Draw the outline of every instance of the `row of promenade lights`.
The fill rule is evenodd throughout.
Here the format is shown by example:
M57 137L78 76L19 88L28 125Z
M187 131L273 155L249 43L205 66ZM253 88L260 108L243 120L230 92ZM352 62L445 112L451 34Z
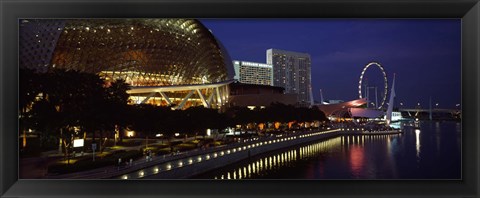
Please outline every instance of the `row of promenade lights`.
M266 145L278 143L286 141L294 140L298 138L303 138L329 133L336 132L339 130L331 130L329 131L325 131L312 133L278 139L254 143L241 147L230 149L223 151L211 153L204 155L204 157L200 156L197 156L196 163L199 163L205 160L210 160L212 157L215 158L246 150L248 149ZM175 166L170 163L166 164L164 171L168 171L174 168L180 168L186 165L193 165L195 157L187 159L189 160L185 164L183 160L178 161L177 165ZM157 174L163 170L156 166L151 170L153 170L153 174ZM141 170L138 174L138 178L142 178L142 177L146 176L145 171ZM121 179L128 179L129 177L128 175L124 175ZM259 139L255 138L254 141Z

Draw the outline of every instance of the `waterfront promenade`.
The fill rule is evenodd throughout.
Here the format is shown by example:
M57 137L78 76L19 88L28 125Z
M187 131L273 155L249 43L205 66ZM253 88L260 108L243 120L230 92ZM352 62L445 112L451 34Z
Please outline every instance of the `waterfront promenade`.
M298 131L287 134L278 135L267 137L260 137L242 141L218 147L203 149L199 149L168 155L156 156L149 160L145 158L134 161L131 165L112 166L74 173L46 177L49 179L179 179L186 178L209 171L243 160L256 155L276 150L314 141L323 140L342 135L384 135L401 133L401 130L387 131L380 131L366 132L359 128L341 128L339 129L334 129L311 131Z
M254 155L302 143L338 135L339 128L334 130L296 132L286 135L279 135L267 137L260 137L242 141L223 146L217 147L183 152L170 155L156 156L152 159L148 161L144 158L133 162L132 165L112 166L74 173L58 175L51 175L45 178L52 179L106 179L119 177L123 179L146 178L155 175L167 178L171 178L167 176L173 172L178 172L178 168L190 168L195 167L199 174L203 171L198 169L200 164L211 164L209 162L214 162L222 166L242 160ZM183 178L191 175L185 175L177 177L172 178Z

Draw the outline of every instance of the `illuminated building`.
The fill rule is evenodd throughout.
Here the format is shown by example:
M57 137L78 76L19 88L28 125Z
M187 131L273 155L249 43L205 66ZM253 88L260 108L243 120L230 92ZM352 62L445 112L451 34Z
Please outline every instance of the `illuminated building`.
M362 99L358 99L350 101L332 104L327 104L315 105L323 112L324 112L327 117L343 117L347 115L350 116L350 109L353 108L357 108L362 106L366 104L367 103L366 98L360 98Z
M313 102L311 86L311 59L309 54L275 49L269 49L266 51L267 57L267 64L273 65L273 74L274 86L284 87L286 93L297 94L297 102L302 106L311 106Z
M335 104L342 103L345 101L341 100L328 100L328 102L326 103L331 104Z
M192 106L202 105L206 107L219 108L224 105L228 99L228 85L232 80L234 72L232 62L222 44L214 37L210 31L197 20L189 19L76 19L60 20L38 19L25 19L20 21L20 67L34 69L45 73L54 68L93 73L97 74L108 83L117 79L122 79L131 85L130 96L134 103L146 103L158 105L171 105L178 109L182 109Z
M251 62L243 61L238 61L234 60L233 63L235 74L234 79L238 80L239 82L248 84L267 85L273 86L273 74L272 65L268 64Z

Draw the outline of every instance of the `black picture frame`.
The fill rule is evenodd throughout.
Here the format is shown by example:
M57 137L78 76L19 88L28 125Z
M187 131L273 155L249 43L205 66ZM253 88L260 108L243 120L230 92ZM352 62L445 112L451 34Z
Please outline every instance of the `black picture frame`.
M197 1L187 0L141 1L75 0L63 1L57 0L17 1L1 0L0 5L1 18L0 23L1 38L0 97L0 196L5 197L166 197L262 197L268 196L281 197L479 197L479 122L480 14L480 0L355 0L321 1L239 0L201 0ZM240 181L158 180L135 181L129 180L18 180L18 132L17 97L18 85L18 18L157 18L159 17L190 18L377 18L462 18L462 159L462 180L431 180L357 181L353 180L345 181L311 181L303 180L299 181L281 180Z

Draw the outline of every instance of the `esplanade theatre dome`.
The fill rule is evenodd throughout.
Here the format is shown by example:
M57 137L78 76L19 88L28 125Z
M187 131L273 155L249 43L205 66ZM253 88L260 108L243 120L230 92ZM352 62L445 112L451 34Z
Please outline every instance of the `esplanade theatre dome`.
M64 20L42 19L22 19L20 23L20 67L34 69L38 71L46 71L55 68L93 73L97 74L106 80L123 79L133 87L129 92L137 103L178 104L183 108L186 104L195 105L195 100L205 106L209 107L214 103L221 103L227 88L222 87L224 83L233 78L233 66L228 54L222 45L206 27L197 20L191 19L70 19Z

